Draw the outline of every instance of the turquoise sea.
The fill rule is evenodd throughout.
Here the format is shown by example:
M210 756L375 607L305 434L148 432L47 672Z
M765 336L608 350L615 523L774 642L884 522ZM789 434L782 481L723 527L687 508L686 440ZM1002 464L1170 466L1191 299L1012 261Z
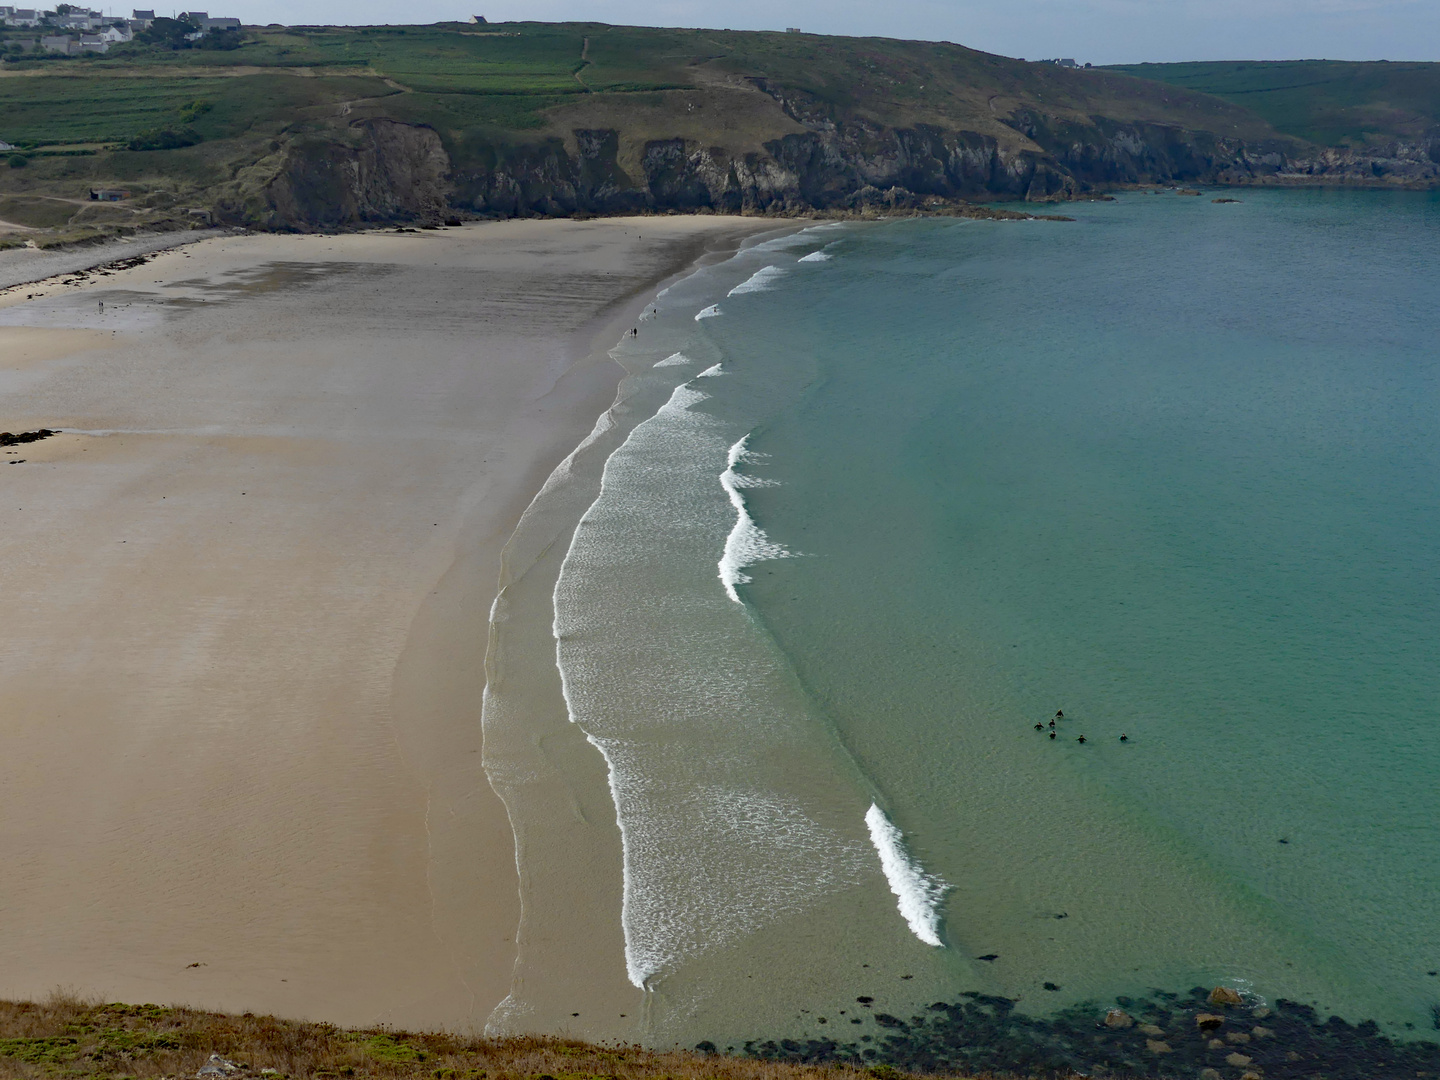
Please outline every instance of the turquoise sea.
M1159 990L1230 984L1262 1003L1285 997L1404 1038L1440 1035L1440 654L1440 200L1428 193L1243 190L1228 204L1166 192L1063 207L1074 222L920 219L822 226L758 245L669 289L637 339L617 352L651 411L607 462L603 489L577 530L554 595L557 655L571 715L605 756L625 844L625 956L631 981L646 988L650 1038L735 1045L753 1037L879 1039L875 1018L974 993L1010 998L1032 1015Z

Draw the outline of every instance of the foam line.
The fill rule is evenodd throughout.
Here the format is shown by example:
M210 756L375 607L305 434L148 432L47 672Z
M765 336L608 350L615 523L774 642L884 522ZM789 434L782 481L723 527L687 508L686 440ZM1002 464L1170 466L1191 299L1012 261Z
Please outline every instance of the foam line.
M717 377L724 374L721 363L716 363L698 374L695 378L700 378Z
M915 936L925 944L941 948L939 906L949 886L940 879L926 874L905 848L903 834L873 802L865 816L872 842L879 856L883 870L892 892L897 898L898 910Z
M802 257L797 261L800 263L818 263L831 260L834 257L823 251L816 251Z
M740 489L744 487L773 486L774 482L746 476L737 472L735 467L750 456L746 448L749 434L729 448L726 470L720 475L720 482L736 512L736 521L726 540L718 568L718 575L729 598L736 603L742 603L736 589L737 585L751 582L752 578L743 572L746 567L763 560L793 557L793 553L782 545L771 541L765 532L757 526L751 517Z
M701 310L694 317L697 322L703 319L717 316L721 314L721 310L718 304L714 304Z
M657 368L687 365L695 361L680 352L676 352L652 365Z
M785 275L786 271L778 266L770 265L755 272L750 278L731 289L726 296L731 296L762 291L767 291L772 288L774 282Z

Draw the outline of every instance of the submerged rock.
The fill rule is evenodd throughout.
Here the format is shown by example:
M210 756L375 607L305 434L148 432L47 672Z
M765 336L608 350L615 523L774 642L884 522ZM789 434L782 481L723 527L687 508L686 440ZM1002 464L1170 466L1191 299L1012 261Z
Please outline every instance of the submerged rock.
M1218 986L1211 990L1208 999L1210 1004L1216 1006L1237 1006L1243 1004L1243 999L1239 991L1231 988Z
M1107 1028L1116 1029L1124 1029L1133 1026L1134 1020L1129 1014L1119 1009L1110 1009L1105 1016L1103 1022Z
M1208 1013L1198 1013L1195 1018L1197 1027L1201 1030L1215 1030L1222 1026L1224 1022L1224 1017L1219 1015Z

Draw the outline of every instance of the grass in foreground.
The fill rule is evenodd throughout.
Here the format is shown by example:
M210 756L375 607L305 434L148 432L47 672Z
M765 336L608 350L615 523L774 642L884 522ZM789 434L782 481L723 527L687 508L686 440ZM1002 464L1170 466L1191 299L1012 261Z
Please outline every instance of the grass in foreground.
M411 1033L382 1028L354 1029L249 1014L233 1015L151 1005L101 1004L58 993L43 1002L0 1002L0 1077L103 1077L107 1078L194 1077L214 1053L243 1068L234 1078L382 1078L386 1080L709 1080L903 1080L904 1074L884 1066L869 1071L838 1065L807 1066L679 1051L654 1052L631 1046L600 1046L562 1039L531 1037L493 1040L438 1033Z

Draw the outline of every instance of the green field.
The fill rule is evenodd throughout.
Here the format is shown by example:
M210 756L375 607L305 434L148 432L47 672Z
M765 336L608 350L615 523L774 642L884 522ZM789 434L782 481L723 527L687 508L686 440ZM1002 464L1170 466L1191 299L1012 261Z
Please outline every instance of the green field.
M1225 62L1127 65L1110 69L1219 97L1254 111L1282 132L1323 146L1361 146L1381 140L1434 138L1440 131L1440 63L1314 61L1282 62Z

